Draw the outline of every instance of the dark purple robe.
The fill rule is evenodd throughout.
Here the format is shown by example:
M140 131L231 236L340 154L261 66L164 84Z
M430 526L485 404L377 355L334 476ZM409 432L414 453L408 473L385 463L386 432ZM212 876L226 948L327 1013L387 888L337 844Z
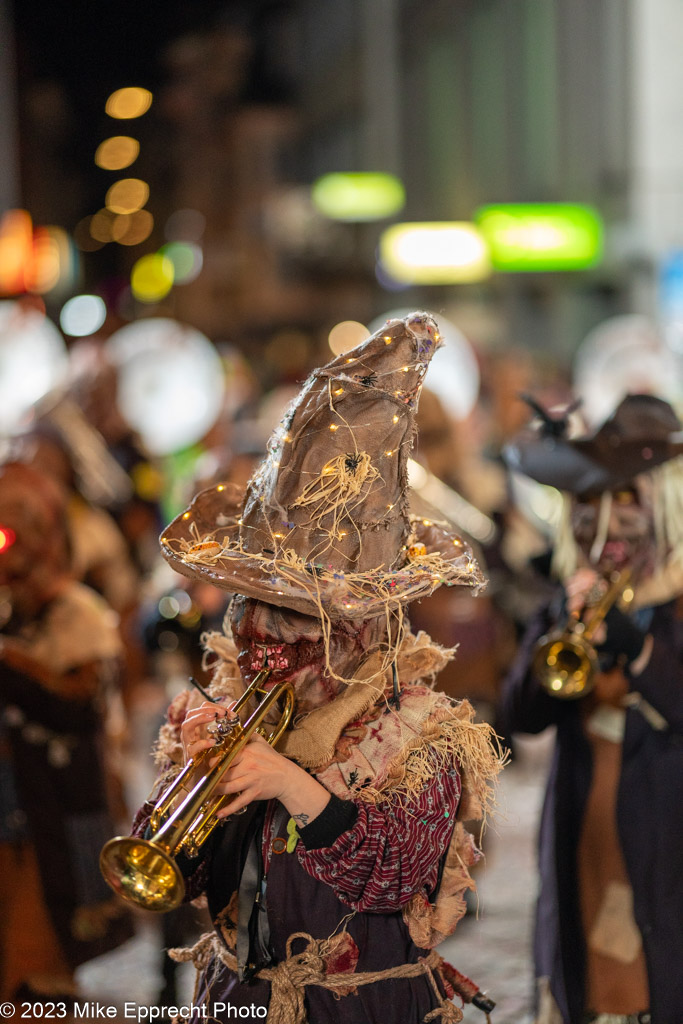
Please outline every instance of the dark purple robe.
M287 960L287 940L298 931L322 941L346 929L345 949L328 973L348 972L349 988L353 987L354 974L380 971L406 964L415 964L430 952L414 945L400 909L388 911L386 905L402 906L421 888L432 898L439 881L439 869L452 832L452 816L443 807L455 808L460 791L458 775L444 772L433 780L406 814L400 809L373 810L369 817L356 811L354 802L333 797L325 812L302 832L310 844L310 831L336 807L337 819L328 833L330 843L278 854L272 853L276 836L286 839L288 814L278 801L252 803L245 814L231 818L216 829L194 863L181 855L176 859L186 879L186 898L192 898L205 891L216 930L234 953L234 921L229 921L228 936L222 933L223 912L239 890L238 906L252 908L259 885L244 887L251 870L244 865L260 857L254 877L265 877L260 904L249 916L251 958L268 968ZM422 972L418 977L376 981L340 997L312 983L305 988L306 1019L315 1024L417 1024L441 1003L443 987L439 978ZM194 1004L210 1006L209 1013L220 1022L235 1019L235 1007L269 1007L271 984L257 976L245 982L216 958L201 974ZM136 835L146 831L151 809L149 802L140 810L133 828ZM395 844L403 833L405 848L397 865ZM420 878L414 864L428 864L429 878ZM304 952L307 942L297 938L290 953ZM267 921L267 935L263 939L259 925ZM340 877L331 880L330 876L338 866ZM196 1012L192 1024L199 1024L201 1013ZM415 853L406 857L416 841ZM347 898L340 900L335 887Z
M683 942L683 688L683 622L673 601L645 613L654 642L652 657L642 674L629 680L631 690L639 693L667 722L665 729L654 729L639 709L627 708L617 807L618 832L634 899L634 916L642 936L647 966L652 1024L683 1024L683 970L679 969ZM549 977L551 991L566 1024L580 1024L584 1003L585 975L585 942L581 924L577 870L577 848L592 769L590 747L582 726L580 702L559 700L546 694L531 675L530 666L535 644L554 618L546 607L529 627L503 690L503 727L511 732L539 733L550 725L557 726L557 738L542 816L539 841L540 892L537 909L534 953L536 977Z

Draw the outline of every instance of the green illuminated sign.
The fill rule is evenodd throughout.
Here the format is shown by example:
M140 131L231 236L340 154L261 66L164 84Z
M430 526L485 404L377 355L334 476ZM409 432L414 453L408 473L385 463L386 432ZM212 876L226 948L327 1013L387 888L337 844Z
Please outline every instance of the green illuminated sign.
M522 271L542 271L583 270L598 265L602 256L603 228L601 217L595 209L581 204L505 204L485 206L476 211L474 218L489 246L492 265L496 270L509 272Z
M325 216L331 219L345 221L371 221L392 216L402 209L405 202L405 193L401 181L393 175L377 172L328 173L317 180L312 187L312 200L316 208Z

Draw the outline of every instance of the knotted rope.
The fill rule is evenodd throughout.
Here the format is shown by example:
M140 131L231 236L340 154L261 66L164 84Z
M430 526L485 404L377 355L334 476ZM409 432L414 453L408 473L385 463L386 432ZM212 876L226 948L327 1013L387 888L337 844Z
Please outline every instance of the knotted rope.
M442 959L434 949L418 962L400 965L380 971L359 973L352 972L327 975L326 967L327 940L316 940L309 933L299 932L289 936L286 948L286 959L274 967L261 969L257 976L271 983L271 996L268 1015L269 1024L308 1024L305 1008L305 989L307 985L317 985L341 997L357 987L385 980L416 977L427 975L439 1005L424 1017L423 1024L438 1020L443 1024L461 1024L463 1012L441 994L435 980L435 972L440 973ZM206 933L192 948L168 950L169 956L176 962L193 962L197 970L206 970L215 957L233 972L237 969L236 957L223 946L216 933ZM297 938L306 941L306 948L300 953L294 954L291 947Z

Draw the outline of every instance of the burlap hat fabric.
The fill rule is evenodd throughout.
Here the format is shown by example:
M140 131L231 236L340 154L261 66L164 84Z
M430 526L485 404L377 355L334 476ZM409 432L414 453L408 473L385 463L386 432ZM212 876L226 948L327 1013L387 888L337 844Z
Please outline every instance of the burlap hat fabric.
M442 583L480 585L484 579L465 543L445 524L411 513L406 471L415 433L415 415L423 379L440 339L436 322L426 314L417 313L400 320L392 320L363 343L311 374L271 438L266 459L249 482L245 495L233 486L220 484L198 494L188 509L172 522L160 537L163 555L181 574L271 603L313 615L322 612L331 618L363 618L429 594Z
M539 409L542 418L536 428L524 432L504 449L503 457L508 467L542 483L573 494L590 495L627 486L639 474L648 472L683 453L683 436L680 422L671 406L654 395L626 395L606 421L595 431L582 437L570 438L566 436L567 419L556 419Z

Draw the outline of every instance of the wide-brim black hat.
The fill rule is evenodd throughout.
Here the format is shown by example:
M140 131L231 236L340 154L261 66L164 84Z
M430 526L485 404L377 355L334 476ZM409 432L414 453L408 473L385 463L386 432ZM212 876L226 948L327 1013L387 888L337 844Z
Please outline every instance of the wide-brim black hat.
M592 495L628 486L639 475L650 471L683 453L683 435L680 422L669 403L653 395L626 395L606 421L593 432L576 438L567 437L568 415L555 418L532 402L539 415L536 425L524 431L503 449L503 458L508 468L525 475L540 483L577 495Z

